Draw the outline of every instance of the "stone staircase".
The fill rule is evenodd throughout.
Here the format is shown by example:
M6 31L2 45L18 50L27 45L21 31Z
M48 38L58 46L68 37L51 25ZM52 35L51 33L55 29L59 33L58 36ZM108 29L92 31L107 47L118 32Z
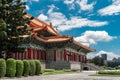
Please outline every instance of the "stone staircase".
M96 65L92 63L82 63L82 70L88 69L89 70L103 70L104 68Z

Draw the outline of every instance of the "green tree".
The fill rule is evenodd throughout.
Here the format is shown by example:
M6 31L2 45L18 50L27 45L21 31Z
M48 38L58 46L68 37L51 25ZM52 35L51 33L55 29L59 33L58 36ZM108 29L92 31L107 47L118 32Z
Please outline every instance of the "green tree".
M97 56L93 58L92 61L95 65L102 66L106 65L105 64L103 58L102 58L98 56Z
M14 52L18 52L23 50L23 49L19 47L22 44L28 40L26 39L28 39L30 38L26 35L30 35L30 31L27 30L28 25L25 23L29 23L29 19L27 17L26 19L24 18L23 17L25 9L25 4L26 4L25 2L21 2L21 0L0 0L0 37L3 37L1 38L0 39L0 46L3 46L1 47L0 47L0 51Z

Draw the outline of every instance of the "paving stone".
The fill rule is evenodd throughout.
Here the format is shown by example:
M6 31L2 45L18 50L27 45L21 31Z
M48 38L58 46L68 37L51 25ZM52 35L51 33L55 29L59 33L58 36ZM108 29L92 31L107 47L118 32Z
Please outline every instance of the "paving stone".
M6 77L2 79L0 79L1 80L120 80L120 77L116 77L104 76L90 76L88 75L94 74L97 72L95 71L86 71L79 73L75 73L63 74L49 75L34 76L25 77L17 78L6 78Z

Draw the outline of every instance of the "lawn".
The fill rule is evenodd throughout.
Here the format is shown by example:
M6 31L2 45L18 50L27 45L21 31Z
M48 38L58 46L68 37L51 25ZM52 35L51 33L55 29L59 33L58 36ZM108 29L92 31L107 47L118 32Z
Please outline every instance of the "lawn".
M116 77L120 77L120 75L116 75L108 74L94 74L89 76L105 76Z
M98 71L96 74L90 75L93 76L120 76L120 70L102 70Z
M46 69L43 71L43 75L47 75L56 74L62 74L69 73L80 72L80 70L71 70L67 69L59 70L50 69Z

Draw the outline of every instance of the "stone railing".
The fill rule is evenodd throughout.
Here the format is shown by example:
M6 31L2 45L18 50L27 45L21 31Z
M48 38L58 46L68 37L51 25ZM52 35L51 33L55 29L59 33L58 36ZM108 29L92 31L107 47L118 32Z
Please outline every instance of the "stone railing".
M103 70L104 68L96 65L92 63L88 63L84 64L83 62L82 67L83 71L85 68L88 68L88 70Z

